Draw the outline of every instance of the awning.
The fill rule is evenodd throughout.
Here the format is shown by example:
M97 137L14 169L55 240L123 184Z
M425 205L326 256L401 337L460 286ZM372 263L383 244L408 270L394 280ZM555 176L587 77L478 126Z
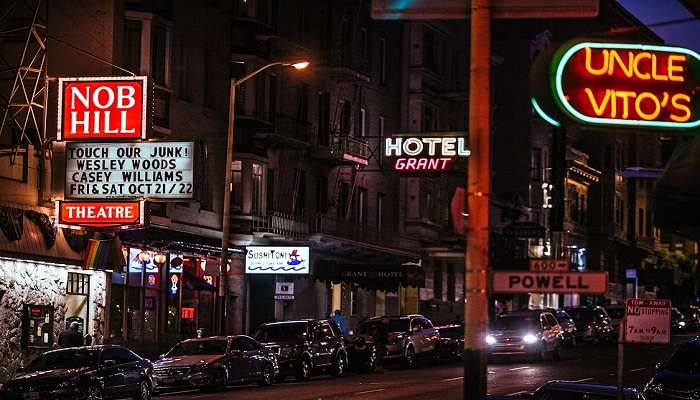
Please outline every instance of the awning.
M221 252L221 243L220 239L203 236L188 232L153 227L149 227L144 229L136 229L123 231L118 234L125 245L138 246L145 246L167 251L197 254L209 254L219 257ZM229 254L244 253L245 251L244 246L229 246Z
M9 218L2 219L4 233L0 233L0 254L26 259L31 259L41 261L81 265L83 260L83 254L75 251L70 247L61 229L55 230L50 226L40 225L37 218L31 220L27 217L31 210L8 209L9 211L20 210L15 213L14 222L10 223Z
M395 291L401 286L412 286L419 287L423 285L425 277L423 268L413 265L391 264L364 264L340 263L328 261L319 261L314 264L314 276L320 280L327 280L335 283L339 283L343 282L356 284L367 289L374 289Z

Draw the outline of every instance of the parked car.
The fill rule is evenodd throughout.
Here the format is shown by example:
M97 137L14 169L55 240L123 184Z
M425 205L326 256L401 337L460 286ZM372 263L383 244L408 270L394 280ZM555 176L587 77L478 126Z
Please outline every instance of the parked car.
M511 400L515 399L544 400L613 400L617 398L617 387L612 385L591 384L562 381L551 381L538 388L533 394L522 394L515 396L487 396L485 400ZM637 389L628 387L623 389L623 398L626 400L645 400L644 395Z
M619 328L625 316L625 309L623 305L612 305L604 307L604 308L610 319L614 331L619 333Z
M200 389L219 390L230 384L235 384L255 382L262 386L268 386L272 384L279 371L275 355L249 336L240 335L238 336L219 336L197 339L189 339L179 342L167 353L154 363L154 392L162 392L185 389Z
M410 368L415 366L418 359L430 358L436 360L439 356L438 349L439 335L437 331L430 320L421 315L375 317L368 319L358 326L358 331L364 331L371 332L377 328L371 325L381 324L383 318L388 318L388 336L386 348L386 353L384 357L385 361L401 361L405 366Z
M695 399L700 392L700 338L695 338L678 347L669 360L665 363L661 363L657 364L654 375L644 388L644 394L648 400L667 399Z
M464 345L464 326L462 322L458 324L449 324L438 326L437 328L439 335L439 343L438 348L441 360L457 361L463 359Z
M562 329L562 339L564 343L574 347L577 345L577 332L574 320L566 311L559 309L544 309L550 312L555 318L559 324Z
M686 326L687 330L691 331L696 332L700 329L700 310L696 307L692 306L685 308L679 309L683 314L686 318Z
M687 324L686 319L683 313L681 313L679 309L674 306L671 310L671 333L675 334L676 333L681 333L687 331Z
M488 334L485 339L488 346L488 355L493 356L500 356L504 357L515 356L526 356L532 359L543 360L548 354L554 359L559 359L561 355L561 337L562 329L554 317L550 312L539 310L521 311L501 315L489 324Z
M298 381L308 380L313 374L328 372L335 376L341 376L345 374L348 364L348 357L344 342L344 338L340 329L333 321L327 320L308 319L261 324L253 336L267 348L277 354L280 371L280 380L284 380L287 376L294 375Z
M575 307L568 307L564 309L574 320L577 331L577 341L597 344L601 342L609 342L615 340L615 335L611 320L604 309L599 306L579 306Z
M1 387L0 398L5 400L50 399L54 400L69 399L107 399L129 397L141 400L150 400L152 389L151 371L153 367L150 361L142 358L124 347L113 345L104 345L62 349L47 352L35 359L25 368L20 369L18 374Z

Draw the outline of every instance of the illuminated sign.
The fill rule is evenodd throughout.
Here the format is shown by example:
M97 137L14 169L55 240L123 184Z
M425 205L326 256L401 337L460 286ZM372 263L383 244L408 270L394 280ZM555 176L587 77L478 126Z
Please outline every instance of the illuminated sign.
M66 172L65 197L71 199L120 198L192 199L194 195L194 142L159 142L97 143L69 143L66 147Z
M59 225L68 226L105 227L131 225L142 225L144 222L143 215L144 202L140 201L95 202L84 202L56 201L56 213Z
M246 252L246 273L251 274L309 274L310 270L310 254L309 247L273 247L249 246Z
M195 311L195 309L190 307L183 307L181 310L181 318L184 319L194 319Z
M96 77L74 78L59 78L58 111L58 121L57 134L58 140L132 139L146 139L146 131L147 77Z
M147 286L152 287L156 287L158 284L158 274L149 273L151 274L147 274L146 280Z
M393 164L395 171L408 172L441 171L450 169L455 157L465 157L470 155L470 151L466 147L467 139L463 137L441 137L398 136L385 139L384 150L385 157L396 157Z
M170 291L172 295L176 295L178 293L179 285L179 279L178 275L173 273L170 277Z
M554 54L549 70L552 97L559 110L577 123L596 126L622 126L688 129L700 126L700 91L696 90L700 82L700 55L691 50L677 47L635 44L591 42L577 42L563 47Z

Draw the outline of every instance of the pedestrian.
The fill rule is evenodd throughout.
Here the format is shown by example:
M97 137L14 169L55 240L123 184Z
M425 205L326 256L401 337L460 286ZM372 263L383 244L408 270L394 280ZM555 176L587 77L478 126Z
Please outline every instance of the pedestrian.
M376 351L376 365L375 372L384 372L384 361L386 353L386 346L388 341L389 323L389 318L385 316L381 318L380 323L375 323L373 329L373 333L372 335L374 340Z
M84 341L83 337L78 330L80 325L76 322L72 322L68 328L59 335L58 343L60 347L64 348L84 346Z
M335 309L334 314L331 318L331 320L335 322L338 326L343 334L347 334L348 332L348 325L345 319L342 315L340 310L336 310Z

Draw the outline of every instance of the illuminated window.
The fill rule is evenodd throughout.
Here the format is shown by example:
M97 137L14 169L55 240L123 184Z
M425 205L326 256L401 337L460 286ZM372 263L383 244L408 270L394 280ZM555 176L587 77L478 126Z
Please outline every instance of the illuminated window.
M68 279L67 283L66 294L79 295L89 295L89 275L85 274L68 272Z
M251 198L252 206L252 214L256 215L260 215L262 212L263 186L263 164L253 163L252 166L252 200Z

